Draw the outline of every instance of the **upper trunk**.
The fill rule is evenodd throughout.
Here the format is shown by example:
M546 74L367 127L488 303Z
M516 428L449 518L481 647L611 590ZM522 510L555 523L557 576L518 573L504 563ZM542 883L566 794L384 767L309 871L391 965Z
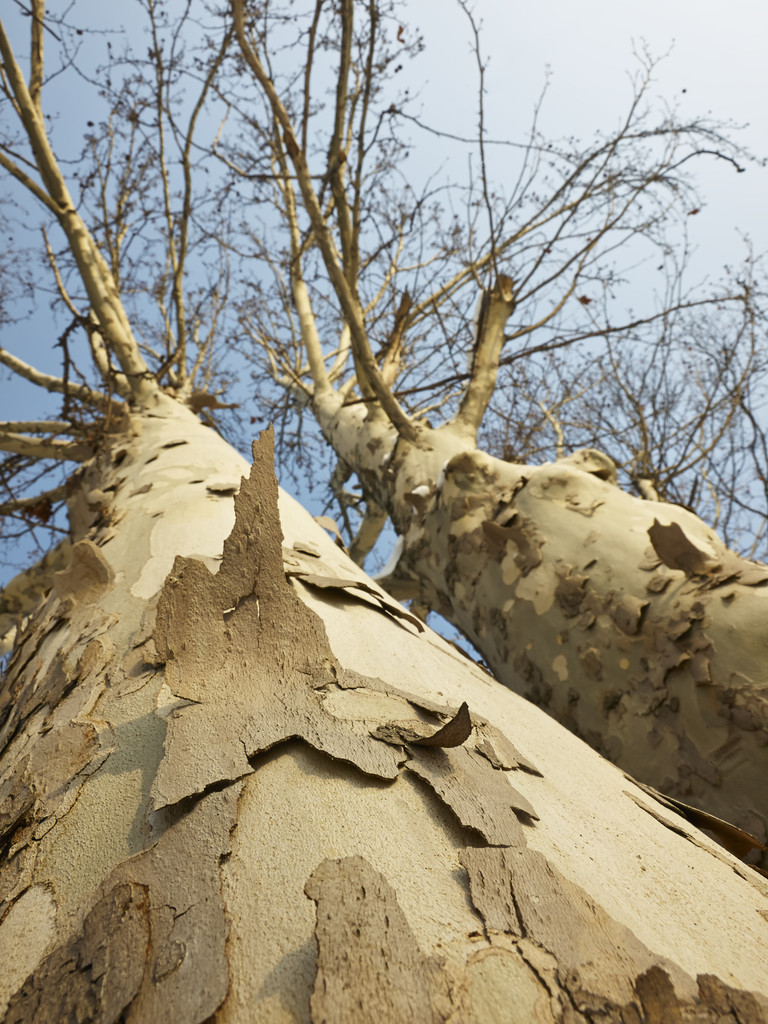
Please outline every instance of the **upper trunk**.
M72 504L75 532L72 562L21 634L5 683L1 727L0 995L11 1003L6 1020L304 1021L369 1019L445 1021L672 1020L694 1011L707 1022L731 1012L748 1021L768 1020L768 990L762 953L768 925L768 888L759 877L646 794L540 711L494 681L429 631L419 631L290 498L278 497L267 444L259 446L250 479L240 482L245 462L183 408L167 403L131 421L129 433L85 467ZM455 716L455 724L426 745L419 741ZM234 527L231 495L240 484Z
M768 568L737 557L698 518L680 506L635 498L616 486L613 465L604 454L589 449L540 467L506 463L469 447L452 426L422 431L416 445L371 433L374 428L351 430L338 415L332 429L334 445L356 470L370 494L388 510L405 544L395 572L383 582L396 597L412 598L443 615L472 641L499 680L535 702L632 775L734 822L765 839L768 816L768 703L766 696L768 653Z

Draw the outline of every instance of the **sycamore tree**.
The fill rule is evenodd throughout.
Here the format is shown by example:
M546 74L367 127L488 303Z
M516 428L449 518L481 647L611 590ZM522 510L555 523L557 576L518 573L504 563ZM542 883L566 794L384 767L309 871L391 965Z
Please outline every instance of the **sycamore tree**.
M709 524L716 523L750 555L764 548L765 438L758 421L765 398L765 322L752 260L710 293L686 292L684 222L698 207L686 172L696 158L726 161L740 172L739 153L714 124L649 111L647 92L654 65L643 60L626 119L617 131L586 148L546 143L533 131L507 188L493 182L484 122L483 63L475 20L464 5L481 75L476 178L450 190L431 178L418 193L402 179L407 97L385 87L421 40L387 6L346 2L332 12L319 3L303 22L288 8L233 6L247 92L232 113L242 128L223 150L247 197L270 210L250 232L273 277L238 298L242 326L279 390L271 400L290 457L309 410L338 459L331 480L342 518L360 512L350 550L360 563L389 518L398 542L379 580L393 596L442 615L469 638L499 680L531 699L631 774L766 835L765 569L728 549ZM653 252L661 281L641 311L621 309L621 258L638 260ZM327 63L334 69L333 89L318 96L312 85ZM753 513L751 538L742 535L748 512Z
M715 124L650 118L643 79L622 129L582 150L545 143L532 131L508 192L493 184L481 101L476 179L454 189L432 181L410 186L401 173L414 114L396 76L423 44L396 5L318 1L313 8L141 4L148 36L131 51L106 38L103 67L84 67L84 28L35 0L0 29L5 134L0 149L12 222L41 224L42 260L5 259L2 294L12 347L0 349L2 366L49 396L49 415L0 425L6 535L49 529L51 552L4 588L2 609L8 652L0 698L0 996L5 1020L632 1021L768 1019L764 955L768 885L742 858L761 841L705 809L761 832L765 819L765 569L727 546L693 511L662 499L719 503L721 524L739 543L758 504L761 472L759 291L752 265L706 296L685 293L669 231L695 208L684 171L694 158L742 160ZM328 481L353 559L330 519L316 523L274 480L272 431L262 431L247 461L222 435L246 429L268 406L276 423L281 466L298 472L315 423L335 461ZM646 244L658 252L667 289L660 306L617 318L617 251ZM60 372L36 367L18 341L21 287L38 303L49 288L59 325ZM55 122L56 81L70 71L95 91L83 152ZM423 625L428 608L440 612L474 641L497 680ZM361 568L387 518L398 534L396 557L377 583ZM256 360L259 395L249 408L238 391L231 353ZM671 798L631 779L551 718L553 714L642 780L665 786ZM678 402L668 389L689 360Z

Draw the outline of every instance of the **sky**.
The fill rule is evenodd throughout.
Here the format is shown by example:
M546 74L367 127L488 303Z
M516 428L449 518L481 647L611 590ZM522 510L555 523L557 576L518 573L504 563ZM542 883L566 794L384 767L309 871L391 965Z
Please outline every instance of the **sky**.
M486 62L486 129L489 137L523 139L545 82L549 82L538 128L549 137L577 136L587 141L597 129L608 131L618 125L632 96L631 73L638 68L632 50L645 46L652 55L664 58L655 73L656 93L688 115L705 114L746 126L737 136L759 159L768 156L768 62L765 58L765 42L768 37L768 4L754 0L734 0L727 10L709 0L647 0L642 5L592 0L541 0L537 3L495 0L476 0L472 9L481 30L481 49ZM478 78L466 15L456 0L408 0L406 32L417 26L425 38L425 51L406 73L418 94L426 118L434 127L468 135L476 132ZM765 215L768 171L755 165L739 176L730 168L713 162L696 172L705 198L700 215L691 219L691 238L698 251L694 268L699 277L718 276L723 265L744 258L742 234L749 234L758 253L768 251L768 219ZM55 333L50 329L43 309L28 326L12 325L0 332L0 345L56 373ZM37 395L0 376L0 419L26 417L43 411ZM97 26L117 18L130 26L132 3L104 4L102 0L79 0L75 8L82 23ZM85 132L83 103L68 95L65 81L57 81L56 98L62 105L65 129L70 118L73 133ZM428 162L431 137L415 136ZM13 32L12 2L5 0L3 7ZM27 40L14 36L21 52Z
M705 114L746 127L735 136L760 159L768 158L768 63L764 54L768 31L768 4L754 0L736 0L727 7L712 0L646 0L638 5L606 0L540 0L536 3L476 1L473 10L482 28L482 50L487 61L486 88L487 132L490 138L520 137L548 76L550 81L538 125L545 136L590 138L596 129L611 130L625 114L632 92L630 73L639 68L632 51L646 46L653 57L663 58L654 74L657 94L689 116ZM757 251L768 251L768 169L751 166L744 175L714 162L696 167L706 199L700 215L691 224L695 242L703 249L701 265L715 269L743 253L738 231L751 235ZM422 28L426 41L426 78L421 92L426 110L442 110L445 127L453 131L460 122L470 128L476 121L477 74L468 39L467 20L456 1L410 0L408 13Z

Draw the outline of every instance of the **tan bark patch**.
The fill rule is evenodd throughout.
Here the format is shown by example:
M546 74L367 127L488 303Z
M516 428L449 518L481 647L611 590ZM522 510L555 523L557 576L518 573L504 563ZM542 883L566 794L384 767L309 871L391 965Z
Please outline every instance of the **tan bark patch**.
M322 575L300 571L289 570L287 574L288 578L297 578L304 584L322 589L328 589L352 593L356 597L360 596L355 591L368 596L375 602L374 607L402 621L406 621L415 626L420 633L425 629L422 621L395 602L388 599L371 585L361 580Z
M484 950L471 960L467 967L468 994L475 1015L472 1024L476 1021L483 1024L556 1024L557 1018L552 1010L549 992L536 971L531 968L517 951L497 948Z
M453 1009L449 986L437 960L421 951L398 902L396 894L385 878L359 855L336 860L324 859L306 883L305 892L317 905L316 937L318 946L318 971L310 1004L312 1021L330 1024L359 1024L363 1019L388 1024L402 1024L408 1020L436 1024L451 1019Z
M669 1022L695 1022L699 1024L719 1024L734 1021L738 1024L763 1024L768 1018L768 1002L752 993L734 989L711 975L699 975L697 979L698 987L698 998L694 1001L681 1000L676 994L673 985L665 971L658 967L651 967L636 980L635 988L644 1012L644 1019L651 1024L665 1024Z
M449 806L463 826L477 830L489 844L515 845L523 841L522 827L516 815L515 809L536 820L537 815L529 802L513 788L505 774L494 772L476 755L463 747L450 750L422 750L414 747L406 767L429 785L443 802Z
M640 630L644 614L648 606L649 602L630 594L625 594L616 606L613 613L614 620L619 629L627 635L634 636Z
M231 786L224 792L208 795L169 829L152 849L119 865L102 885L103 895L85 917L82 935L63 944L47 956L12 999L9 1021L59 1024L67 1019L112 1022L182 1021L197 1024L207 1019L223 1002L229 985L225 948L228 932L221 893L220 860L230 852L230 834L235 825L239 786Z
M73 597L76 601L91 605L101 598L114 582L114 571L101 550L91 540L85 539L75 544L72 549L69 564L66 569L56 572L53 577L53 585L60 598Z
M534 522L527 517L516 515L511 525L501 526L491 521L485 521L481 524L484 533L493 550L502 551L508 542L512 542L517 550L513 557L514 562L524 576L541 563L542 559L541 546L544 540L537 532Z
M236 525L225 543L221 567L215 576L198 560L179 557L159 599L155 640L158 655L166 664L166 680L175 697L191 702L170 716L164 756L152 789L155 807L173 804L220 781L241 777L252 770L247 758L296 736L334 757L351 762L366 773L392 779L399 773L393 748L372 738L363 724L335 719L324 706L321 693L343 674L330 648L321 619L303 603L285 578L270 434L254 447L254 465L235 500Z
M561 983L571 991L578 990L581 998L598 996L618 1004L629 1003L633 998L631 979L650 967L662 964L683 987L690 987L690 980L676 965L654 955L624 926L615 921L589 898L581 888L568 880L539 852L521 846L516 849L466 849L459 857L469 876L472 901L484 920L488 931L504 933L516 938L529 938L555 956Z
M665 526L655 519L653 524L647 531L656 554L663 563L670 568L684 571L687 575L706 573L713 563L712 556L697 547L687 536L679 524L674 522Z
M11 1000L6 1020L13 1020L17 1024L57 1024L69 1020L111 1022L119 1019L138 992L144 968L145 952L150 939L148 895L142 886L125 884L117 886L97 903L86 917L81 936L61 946L47 957Z
M600 1019L655 1024L690 1021L718 1024L727 1017L748 1024L765 1022L768 1003L758 994L733 989L712 976L699 975L697 990L690 977L669 960L653 953L627 928L594 903L581 888L568 880L540 853L521 846L516 849L466 849L459 857L469 876L472 901L483 918L488 936L509 936L522 951L531 943L543 954L551 954L556 969L547 983L564 994L560 1002L581 1012L573 1021ZM544 1020L548 1020L543 1003L539 1005Z
M34 885L25 891L4 915L0 927L0 962L3 966L0 972L0 1016L4 1015L9 996L16 991L41 960L55 936L56 916L54 897L46 886Z
M487 723L482 723L482 736L475 749L490 761L494 768L508 770L519 768L531 774L541 776L541 772L534 766L532 762L523 756L509 739L497 728Z

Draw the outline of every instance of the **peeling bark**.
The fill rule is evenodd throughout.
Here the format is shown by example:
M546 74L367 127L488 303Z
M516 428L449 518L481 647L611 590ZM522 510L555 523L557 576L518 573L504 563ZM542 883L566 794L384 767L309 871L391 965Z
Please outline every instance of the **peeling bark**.
M154 1020L196 1023L208 1019L224 999L229 985L225 947L228 929L223 909L218 871L220 858L229 852L229 834L236 824L237 786L202 801L167 831L152 849L120 866L102 885L105 894L86 915L81 935L49 953L9 1004L7 1022L80 1020L140 1022Z
M435 635L390 612L392 602L275 483L267 440L255 446L252 471L222 441L184 410L161 402L82 471L82 493L72 498L76 529L72 558L21 633L4 682L0 707L0 961L0 1000L6 1020L329 1021L359 1019L462 1021L718 1020L724 1013L751 1024L768 1019L764 949L768 932L768 884L685 821L682 835L669 825L674 815L536 709L480 671ZM574 563L573 572L548 576L551 592L532 586L530 603L550 601L561 584L569 623L584 614L594 573ZM652 611L617 599L610 626L627 644L640 642ZM462 503L465 525L492 521L483 498ZM547 562L545 541L540 563L514 579L532 580ZM303 582L309 564L331 587ZM462 457L458 475L488 472ZM671 644L688 637L681 614Z
M437 1024L450 1018L452 1007L448 982L436 958L427 956L421 952L392 886L360 856L337 861L323 861L306 883L305 892L317 905L318 968L311 1004L312 1022L359 1022L362 1016L388 1024L416 1020Z
M768 701L766 697L768 567L739 558L694 516L680 507L636 499L617 488L606 457L589 450L541 467L508 464L477 451L463 451L448 427L426 433L419 447L401 443L380 480L377 500L387 505L405 544L396 569L384 582L395 595L416 597L466 633L500 680L540 706L628 772L667 793L729 820L765 840L768 817ZM426 494L417 510L407 499L417 480ZM343 456L354 466L354 452Z
M626 771L668 794L735 823L765 841L768 837L768 702L766 698L768 567L735 556L698 518L679 506L635 498L617 487L615 466L605 454L588 448L541 467L507 463L472 448L473 440L454 422L435 429L420 426L415 440L396 439L392 427L379 419L366 421L361 406L339 408L326 398L313 408L326 438L379 506L386 508L399 535L397 564L380 581L398 600L412 600L445 616L471 640L499 680L534 702Z

